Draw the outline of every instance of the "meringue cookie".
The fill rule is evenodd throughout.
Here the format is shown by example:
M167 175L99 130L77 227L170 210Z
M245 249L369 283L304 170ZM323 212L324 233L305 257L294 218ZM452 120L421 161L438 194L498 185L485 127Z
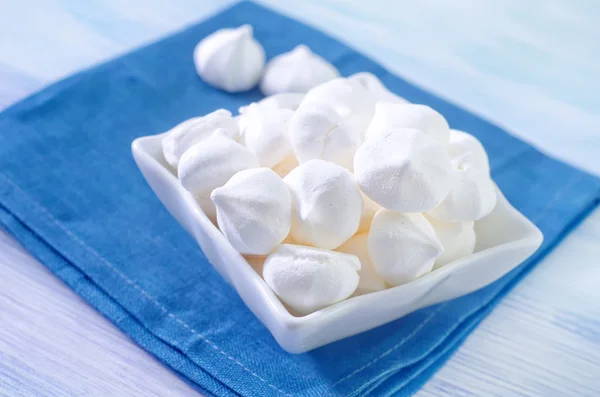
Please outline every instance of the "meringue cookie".
M422 212L431 210L439 205L447 196L451 186L450 176L451 172L450 160L445 146L429 137L422 132L412 129L400 129L386 133L365 141L356 152L354 159L354 171L359 185L363 193L378 204L390 210L400 212Z
M231 113L224 109L219 109L202 117L197 117L186 120L170 130L162 140L162 144L163 154L167 162L176 170L180 159L184 152L196 143L209 137L216 129L221 128L226 135L233 139L237 139L239 135L238 127Z
M244 258L253 269L260 276L262 276L263 271L264 263L266 259L266 256L262 255L243 255Z
M385 85L373 74L368 72L359 72L348 77L348 80L356 81L369 91L376 101L382 101L396 103L410 103L407 100L389 91Z
M433 269L436 269L462 257L472 254L474 250L476 242L476 238L474 226L474 222L443 222L427 216L427 219L433 227L437 237L443 247L443 253L435 261Z
M289 92L305 93L310 89L320 84L338 77L339 73L334 66L321 57L315 54L306 45L299 45L291 51L274 57L266 66L260 85L261 91L266 95Z
M450 138L448 148L449 154L451 158L459 157L464 155L468 152L472 152L473 156L473 166L478 169L482 170L489 175L490 169L489 160L486 151L480 141L474 136L462 131L456 130L450 130Z
M305 95L301 93L281 93L268 96L260 101L256 102L257 103L264 106L279 109L285 109L296 110L299 106ZM249 106L243 106L239 108L239 113L243 114Z
M313 159L322 159L342 166L352 171L354 155L362 140L357 130L345 120L330 106L326 104L307 104L303 103L290 119L289 128L289 136L295 156L301 164Z
M304 315L348 298L355 290L359 281L358 271L361 267L359 259L355 256L342 253L304 246L283 244L279 246L274 252L267 257L263 269L263 277L266 283L284 303L299 314Z
M279 176L283 178L286 176L294 169L300 164L293 154L288 157L273 167L272 168Z
M449 139L450 131L448 124L444 117L433 109L425 105L413 104L404 104L385 102L378 102L375 107L374 115L367 129L365 137L368 139L395 129L404 128L418 129L426 134L430 137L442 143L448 143Z
M224 186L214 189L211 195L211 200L215 203L217 214L217 221L219 228L233 247L242 254L251 255L266 255L273 251L288 235L291 225L291 194L289 189L280 177L272 170L268 168L255 168L241 171L232 176Z
M368 232L370 228L372 220L376 212L382 208L382 207L373 201L367 196L361 192L362 202L362 207L360 223L358 233Z
M209 197L214 189L223 185L237 172L249 168L259 168L258 159L246 148L226 136L222 129L218 129L207 139L197 143L185 152L180 160L178 168L178 177L183 187L197 197Z
M447 222L466 221L473 221L478 220L486 216L494 209L497 199L497 195L495 185L485 170L478 169L475 165L475 160L472 152L469 152L464 155L457 158L452 159L452 170L451 179L452 185L448 195L440 205L428 212L428 215L436 219Z
M291 238L290 234L288 234L285 239L280 243L283 244L296 244L296 242Z
M291 171L284 179L292 193L292 218L291 237L300 244L310 245L322 248L333 249L339 246L355 234L359 227L361 214L361 196L353 175L345 169L335 164L320 160L310 160Z
M323 104L331 106L345 122L356 130L361 138L364 136L366 130L370 123L375 111L375 100L369 92L359 83L355 81L342 78L336 78L313 88L307 92L301 105L308 104Z
M210 197L195 197L196 202L207 217L213 224L217 225L217 221L216 208Z
M258 84L265 65L265 52L260 43L252 37L253 29L251 25L244 25L233 29L222 29L215 32L200 41L194 50L194 61L197 72L204 81L211 85L232 93L246 91L251 89Z
M354 236L336 250L336 251L357 256L361 264L360 270L358 271L359 279L358 285L353 295L357 296L386 289L387 286L384 280L375 272L368 251L368 233L361 233Z
M443 252L443 246L438 239L432 226L422 214L414 213L399 213L382 209L375 214L368 236L368 252L376 273L392 286L397 286L413 280L431 271L435 261Z
M261 166L266 167L272 167L279 163L288 157L293 154L291 144L288 138L288 125L293 113L293 110L274 108L254 103L247 107L241 115L239 120L239 124L241 133L241 143L256 155Z

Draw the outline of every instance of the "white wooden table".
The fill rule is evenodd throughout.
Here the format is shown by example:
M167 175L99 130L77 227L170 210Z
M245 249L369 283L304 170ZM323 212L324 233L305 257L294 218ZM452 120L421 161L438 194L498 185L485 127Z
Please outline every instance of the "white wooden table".
M269 0L263 2L342 39L399 74L491 120L551 154L600 175L600 24L600 2L593 0L522 0L401 1ZM420 391L418 396L600 396L600 223L600 209L593 214L503 300L496 310L480 325L448 363ZM130 341L45 269L6 234L0 233L0 396L197 396L192 388ZM47 84L87 66L125 52L207 16L233 2L215 0L137 1L113 0L0 0L0 109L7 106Z

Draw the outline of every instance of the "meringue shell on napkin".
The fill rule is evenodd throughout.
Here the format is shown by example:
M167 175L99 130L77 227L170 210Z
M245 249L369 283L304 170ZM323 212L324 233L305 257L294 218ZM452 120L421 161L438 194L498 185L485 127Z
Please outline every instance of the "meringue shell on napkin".
M250 90L258 84L264 68L266 58L264 49L260 43L253 38L253 27L247 24L233 29L221 29L206 37L198 43L194 51L194 62L198 74L208 84L232 93Z
M334 66L321 57L315 54L305 45L300 45L288 52L274 57L266 66L263 77L260 84L261 91L266 95L271 95L280 93L293 92L303 93L320 84L338 77L339 73Z

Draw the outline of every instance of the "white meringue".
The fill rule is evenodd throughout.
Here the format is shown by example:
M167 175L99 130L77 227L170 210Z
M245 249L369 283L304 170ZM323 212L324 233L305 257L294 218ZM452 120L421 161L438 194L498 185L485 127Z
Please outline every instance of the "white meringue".
M323 104L331 106L338 114L344 122L356 130L361 138L363 137L375 112L375 100L371 94L359 82L343 78L337 78L312 88L307 92L301 105L310 104Z
M345 119L340 116L332 107L326 104L303 104L293 115L289 124L289 137L296 157L301 164L313 159L320 159L332 162L352 171L354 155L362 140L358 130Z
M295 92L304 93L315 86L333 79L339 76L339 73L334 66L321 57L315 54L306 45L299 45L291 51L274 57L266 66L260 85L261 91L266 95L289 92Z
M448 143L449 139L450 131L448 124L444 117L439 113L430 107L418 104L405 104L385 102L378 102L376 105L374 115L368 127L365 137L369 139L386 132L401 128L411 128L420 130L432 138L442 143Z
M195 197L196 202L210 221L217 226L217 221L216 208L210 197Z
M464 155L468 152L472 152L473 156L473 166L478 169L482 170L489 174L490 170L489 160L486 151L480 141L472 135L462 131L456 130L450 130L450 138L448 146L449 154L451 158L459 157Z
M279 163L288 157L293 154L292 148L288 136L288 126L293 110L276 108L253 103L244 110L240 117L239 122L241 137L241 143L256 155L261 166L266 167L272 167Z
M262 255L243 255L244 258L248 263L255 271L258 275L262 277L263 270L265 259L266 261L266 256Z
M360 270L358 271L359 279L358 285L354 294L356 296L378 291L383 290L387 288L385 281L375 272L368 251L368 233L361 233L354 236L336 250L336 251L357 256L360 260L361 266Z
M448 222L465 221L473 221L478 220L486 216L494 209L497 199L497 195L495 186L488 173L484 170L478 169L474 164L474 156L472 152L469 152L464 155L457 158L452 159L452 170L451 179L452 185L449 194L441 204L428 212L428 215L439 220Z
M291 171L299 165L299 162L293 154L288 157L273 167L272 168L279 176L283 178L288 175Z
M357 233L367 232L370 228L372 220L376 212L382 208L382 207L373 201L367 196L361 192L362 202L362 207L360 223L359 228Z
M355 81L359 83L371 93L375 100L396 103L410 103L407 100L399 96L388 90L386 86L373 74L368 72L360 72L352 75L347 78L349 80Z
M263 277L268 286L272 289L279 298L293 310L302 315L308 314L347 298L355 291L359 281L358 270L362 267L357 256L310 247L284 244L279 246L274 252L267 257L263 269Z
M443 222L427 216L427 219L433 227L437 237L443 247L443 253L435 261L433 269L436 269L462 257L472 254L474 250L476 242L476 238L474 226L474 222Z
M285 239L280 243L283 244L296 244L296 242L292 239L290 234L288 234Z
M209 137L216 129L221 128L224 133L229 137L233 139L237 139L239 135L238 127L231 113L224 109L219 109L202 117L197 117L189 119L179 124L175 127L168 131L162 142L163 155L168 163L176 170L180 159L184 152L196 143Z
M233 29L222 29L215 32L201 40L194 50L194 61L197 72L204 81L211 85L229 92L240 92L250 90L259 83L265 64L265 52L260 43L253 38L253 28L249 25L244 25Z
M184 153L180 160L178 168L178 177L183 187L197 197L209 197L214 189L223 185L237 172L245 169L260 167L257 158L246 148L226 136L222 129L218 129L208 139L198 142Z
M341 245L357 231L360 223L361 211L361 196L353 175L345 169L335 164L321 160L310 160L291 171L284 179L292 191L292 218L291 237L300 244L310 245L322 248L333 249Z
M291 225L291 194L289 189L280 177L272 170L268 168L255 168L241 171L232 176L224 186L214 189L210 197L216 206L218 227L233 247L242 254L251 255L266 255L273 251L288 235Z
M260 105L273 108L280 109L285 109L296 110L299 106L304 97L304 93L281 93L268 96L257 102ZM250 105L246 106L239 107L239 113L243 114Z
M365 141L356 152L354 159L354 171L359 185L363 193L378 204L387 209L400 212L422 212L431 210L439 205L447 196L451 186L450 176L451 172L450 160L445 146L417 130L411 129L400 129L386 133Z
M375 214L368 236L368 252L376 273L392 286L397 286L411 281L431 271L435 260L443 253L443 247L438 239L432 226L422 214L414 213L399 213L382 209Z

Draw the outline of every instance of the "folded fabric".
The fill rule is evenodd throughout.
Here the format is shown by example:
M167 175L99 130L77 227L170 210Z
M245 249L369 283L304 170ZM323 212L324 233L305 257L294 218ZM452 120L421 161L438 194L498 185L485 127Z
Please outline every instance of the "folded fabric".
M600 180L548 157L487 122L404 81L353 50L315 30L246 1L210 19L152 45L63 80L6 110L0 117L0 224L52 271L130 337L206 394L256 396L411 395L432 375L507 291L599 202ZM445 115L452 127L476 134L489 152L494 179L514 206L535 222L545 235L545 244L533 258L494 284L464 297L422 310L378 328L301 355L291 355L282 350L235 293L212 268L196 244L163 208L136 168L130 152L131 141L138 136L161 133L182 120L221 108L236 111L239 106L261 98L259 90L233 95L213 89L197 78L192 59L193 46L202 38L220 28L238 26L245 23L253 24L256 37L264 46L269 58L304 44L334 64L345 75L361 71L373 72L393 91L413 102L430 105Z

